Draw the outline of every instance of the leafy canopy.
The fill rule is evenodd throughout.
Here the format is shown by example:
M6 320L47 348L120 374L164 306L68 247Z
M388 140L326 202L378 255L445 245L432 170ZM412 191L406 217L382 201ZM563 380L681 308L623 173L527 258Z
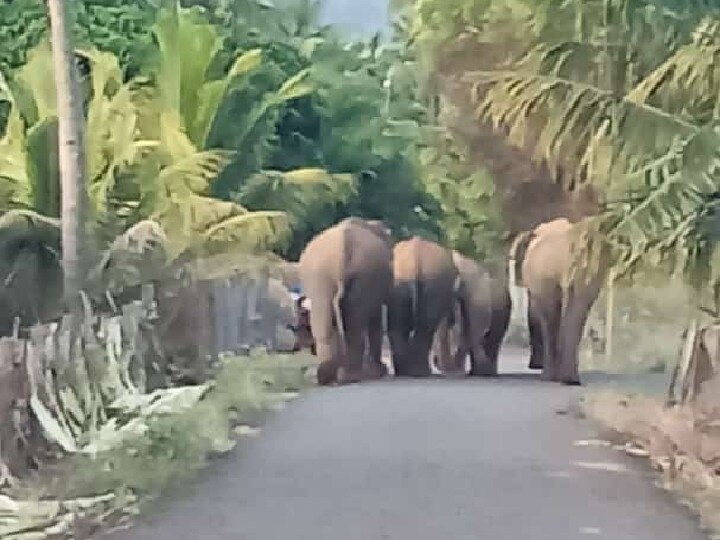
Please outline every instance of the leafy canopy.
M612 247L620 270L632 269L649 259L707 282L717 240L716 200L720 185L717 168L718 70L720 3L713 1L636 0L567 2L515 0L511 2L460 0L453 1L419 0L403 3L403 8L410 16L416 49L436 66L464 49L475 51L477 59L457 66L455 74L474 85L473 99L479 117L490 122L509 144L528 149L536 160L550 165L557 181L570 192L588 183L601 192L606 202L595 228Z

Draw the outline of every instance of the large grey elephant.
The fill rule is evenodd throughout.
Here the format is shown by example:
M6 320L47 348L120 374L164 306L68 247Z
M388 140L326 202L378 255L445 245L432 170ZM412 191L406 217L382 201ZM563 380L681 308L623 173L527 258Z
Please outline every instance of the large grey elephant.
M453 262L451 251L431 241L415 236L395 245L393 262L394 282L388 306L388 330L392 352L392 360L396 376L426 377L430 375L429 354L436 331L441 322L448 317L452 318L455 297L459 283L459 274Z
M579 368L579 345L588 314L600 291L604 274L601 270L592 273L578 272L571 274L574 254L573 225L565 218L558 218L520 235L512 245L510 259L515 264L517 285L526 287L528 292L528 318L531 343L531 367L542 368L544 379L571 385L580 385Z
M512 308L512 303L507 276L503 269L503 273L496 275L491 275L491 320L490 327L485 338L485 353L489 363L493 367L495 375L497 373L499 353L510 323Z
M379 378L388 372L381 361L383 332L382 307L386 303L392 282L392 241L389 230L381 222L350 217L320 233L309 242L299 259L299 272L304 291L310 306L310 325L320 363L318 370L318 384L358 382L364 378ZM364 365L365 356L369 361ZM369 350L366 356L366 343Z
M453 252L453 261L459 272L460 282L457 297L459 312L456 321L457 330L447 323L439 325L436 343L437 349L436 357L440 360L444 356L443 350L449 348L456 351L451 366L437 366L443 373L464 372L465 360L469 354L471 367L469 374L473 376L497 376L499 351L509 324L511 309L511 301L506 276L494 276L475 261L457 252ZM454 330L457 336L456 343L446 345L445 341L451 341L445 334Z

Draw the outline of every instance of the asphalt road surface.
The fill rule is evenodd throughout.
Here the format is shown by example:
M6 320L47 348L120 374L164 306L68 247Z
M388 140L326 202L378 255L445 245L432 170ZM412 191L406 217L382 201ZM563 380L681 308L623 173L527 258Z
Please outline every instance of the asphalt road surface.
M345 387L311 390L270 418L259 437L241 442L232 454L212 466L199 485L158 515L112 537L117 540L200 539L285 540L554 540L590 539L635 540L693 540L705 538L688 512L653 485L653 474L642 461L603 447L574 444L594 438L594 425L565 413L582 390L546 383L522 373L526 355L509 350L503 355L505 370L515 372L493 379L388 380Z

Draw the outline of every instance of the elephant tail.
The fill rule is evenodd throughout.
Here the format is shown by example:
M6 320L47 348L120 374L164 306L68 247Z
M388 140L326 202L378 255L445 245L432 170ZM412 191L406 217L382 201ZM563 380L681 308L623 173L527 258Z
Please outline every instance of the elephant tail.
M531 242L535 239L535 235L534 231L527 231L518 235L512 245L510 251L510 260L508 281L513 285L522 286L523 284L522 268L526 253L529 247Z
M414 279L410 288L411 310L412 317L412 321L417 321L419 316L419 310L420 288L420 283L418 279Z
M409 291L411 303L411 319L413 322L413 328L415 328L415 324L419 317L420 312L420 308L419 304L421 291L420 290L421 285L419 277L420 264L419 263L417 251L413 252L413 260L414 268L412 274L414 277L410 284L410 291Z
M336 294L333 298L333 308L338 332L343 347L345 347L346 341L346 335L344 325L344 319L342 311L342 302L345 292L345 286L344 281L340 280Z
M348 278L347 274L348 260L350 256L351 232L349 228L345 228L343 232L342 242L340 247L341 251L339 259L338 278L338 285L337 290L332 302L338 333L342 347L345 349L346 345L346 332L344 326L344 318L342 309L343 301L346 291L347 286L346 282Z

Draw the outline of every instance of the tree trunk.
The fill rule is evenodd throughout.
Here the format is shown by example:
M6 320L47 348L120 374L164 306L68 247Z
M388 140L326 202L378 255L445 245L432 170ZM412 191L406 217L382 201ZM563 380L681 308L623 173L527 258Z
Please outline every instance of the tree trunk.
M53 59L57 98L59 159L61 186L62 250L65 297L71 307L79 305L79 293L82 289L84 277L85 211L86 204L85 181L85 155L83 127L84 121L72 40L73 16L73 3L66 0L47 0L51 29Z

